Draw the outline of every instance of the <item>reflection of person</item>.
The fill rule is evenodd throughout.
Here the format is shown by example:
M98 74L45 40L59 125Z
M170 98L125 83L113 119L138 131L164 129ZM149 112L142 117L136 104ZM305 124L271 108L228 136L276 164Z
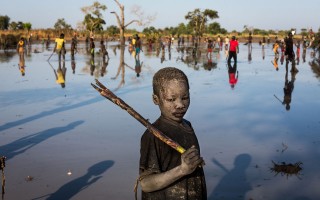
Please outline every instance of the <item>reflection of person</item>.
M102 57L105 62L105 57L106 59L106 56L109 61L109 57L108 52L104 43L104 40L101 40L100 43L100 52L102 53Z
M20 71L22 76L25 76L25 61L24 57L23 57L19 59L19 71Z
M65 62L62 62L62 68L61 66L61 62L59 62L59 65L56 71L55 69L54 71L56 78L56 83L61 85L62 88L65 88L65 82L66 72L67 68L65 66Z
M90 48L89 46L90 50L90 54L93 59L94 57L95 51L95 47L94 38L92 37L90 37Z
M107 69L109 59L107 60L103 60L102 65L100 72L100 76L103 77L106 73L106 67Z
M228 63L228 71L229 79L229 83L232 89L234 89L234 88L238 81L238 77L239 73L237 70L237 64L238 63L234 62L233 67L229 61Z
M239 44L235 37L236 36L232 36L232 40L230 42L229 52L228 63L231 62L232 57L235 63L237 62L237 58L238 46Z
M213 163L220 167L223 172L227 173L222 178L218 184L216 186L211 194L210 193L209 199L222 199L229 200L242 199L246 199L245 197L248 192L252 190L252 187L246 176L246 171L250 165L252 159L250 155L248 154L240 154L235 158L234 163L234 167L230 170L228 169L217 160L213 158Z
M59 38L56 38L55 41L55 46L53 52L57 52L59 57L59 62L61 59L61 54L63 58L64 61L65 59L65 52L66 54L65 46L65 42L64 35L65 34L61 33Z
M140 75L143 62L139 62L141 61L139 59L135 59L135 68L136 76L139 77Z
M159 70L153 77L153 102L160 107L161 115L153 125L162 132L185 148L186 150L182 155L157 138L147 130L143 135L141 139L140 160L139 178L142 189L142 199L207 199L205 178L203 168L198 166L204 162L200 154L198 141L190 122L183 118L184 114L186 113L190 103L188 78L181 70L171 67L167 67Z
M279 70L278 65L279 56L276 54L273 61L271 61L274 67L277 71Z
M284 93L284 98L282 104L285 105L286 110L288 111L290 110L290 106L292 94L294 88L294 84L295 78L296 73L291 73L291 79L292 80L288 81L288 71L286 71L285 78L285 84L283 89Z

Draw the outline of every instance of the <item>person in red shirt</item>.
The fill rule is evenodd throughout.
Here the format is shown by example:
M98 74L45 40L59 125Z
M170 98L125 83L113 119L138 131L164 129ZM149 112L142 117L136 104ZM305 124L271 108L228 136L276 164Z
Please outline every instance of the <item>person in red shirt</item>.
M230 64L232 57L235 63L237 62L237 54L239 51L239 44L235 37L236 36L232 36L232 40L229 43L229 51L228 64L229 62Z

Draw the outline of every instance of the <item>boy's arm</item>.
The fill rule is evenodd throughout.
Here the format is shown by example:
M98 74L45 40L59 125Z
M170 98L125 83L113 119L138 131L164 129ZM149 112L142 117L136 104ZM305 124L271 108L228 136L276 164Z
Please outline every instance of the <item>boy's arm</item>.
M174 182L187 175L192 173L197 167L203 163L203 159L199 156L199 151L193 146L190 148L185 152L181 155L181 164L178 166L168 171L162 173L156 174L152 174L144 176L141 177L141 182L140 180L142 190L145 192L151 192L155 191L160 190L168 186Z

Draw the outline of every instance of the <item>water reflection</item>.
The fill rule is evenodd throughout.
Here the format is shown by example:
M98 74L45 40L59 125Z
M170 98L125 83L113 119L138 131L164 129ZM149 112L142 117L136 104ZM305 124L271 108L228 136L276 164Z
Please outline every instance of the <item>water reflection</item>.
M110 79L116 80L119 76L121 73L121 79L118 85L114 91L116 91L122 87L125 83L125 65L127 65L124 60L124 57L125 47L122 46L120 49L120 59L118 68L117 73L114 77L113 77ZM135 52L134 49L133 52Z
M296 77L295 79L296 74L295 72L291 73L291 78L289 82L288 77L288 71L286 71L285 76L285 82L283 90L284 94L284 95L283 99L282 104L285 105L286 110L289 111L291 107L290 105L291 103L292 97L292 93L294 89L294 83L296 79Z
M270 62L273 64L273 65L276 71L280 70L279 69L278 64L279 57L278 54L275 54L273 61Z
M212 162L222 170L225 174L225 175L220 181L211 194L208 198L209 200L232 199L242 199L244 200L245 198L246 193L252 190L251 184L247 180L246 175L246 171L249 166L251 162L251 156L248 154L240 154L235 158L234 163L234 168L230 170L228 169L217 160L213 157Z
M62 87L60 88L65 88L66 80L66 74L67 68L65 66L65 61L61 61L61 63L59 60L57 69L54 68L50 62L48 62L51 67L53 70L55 77L56 83L60 85ZM62 67L61 65L62 63Z
M319 53L319 57L318 59L314 59L310 61L309 60L309 64L312 70L318 79L319 77L320 79L320 55Z
M75 179L69 182L62 186L55 192L51 194L50 195L47 199L47 200L66 199L70 199L78 193L96 182L103 177L102 174L114 165L114 161L110 160L106 160L95 164L88 168L87 173L82 176Z
M234 89L236 84L237 84L238 80L239 73L237 69L237 64L235 61L232 67L231 62L228 62L228 70L229 82L231 89Z

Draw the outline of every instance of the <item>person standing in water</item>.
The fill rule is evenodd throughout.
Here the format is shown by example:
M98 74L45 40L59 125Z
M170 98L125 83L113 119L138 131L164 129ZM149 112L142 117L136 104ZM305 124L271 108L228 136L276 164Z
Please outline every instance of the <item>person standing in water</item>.
M59 58L59 62L61 59L61 55L64 61L65 59L65 52L66 54L65 46L65 42L64 35L65 34L61 33L59 38L56 38L55 41L55 46L53 52L57 52Z

